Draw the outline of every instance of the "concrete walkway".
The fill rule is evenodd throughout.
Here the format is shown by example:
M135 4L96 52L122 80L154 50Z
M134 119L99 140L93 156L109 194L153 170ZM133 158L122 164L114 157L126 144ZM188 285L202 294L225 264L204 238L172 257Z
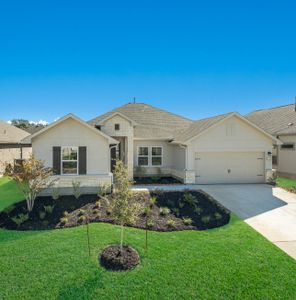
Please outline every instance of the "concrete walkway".
M264 184L238 184L236 185L185 185L157 186L139 186L135 188L136 190L159 189L168 190L201 189L209 194L230 210L236 214L252 227L296 260L296 195L288 192L280 188L273 188L272 186Z

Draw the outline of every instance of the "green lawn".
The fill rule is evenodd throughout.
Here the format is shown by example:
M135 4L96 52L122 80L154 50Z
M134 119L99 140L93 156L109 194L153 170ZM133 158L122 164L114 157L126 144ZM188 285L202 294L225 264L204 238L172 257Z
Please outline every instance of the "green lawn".
M12 232L0 230L0 299L141 299L282 299L296 299L296 262L265 239L237 217L232 215L231 223L221 228L207 231L191 231L168 233L149 232L149 252L145 253L144 244L145 231L130 228L126 230L126 241L140 252L142 264L134 270L127 272L107 272L98 265L98 252L107 245L118 242L119 234L119 227L103 223L90 225L91 243L91 258L88 257L85 226L68 229L32 232Z
M279 177L277 180L277 184L279 187L286 188L294 188L292 187L296 188L296 180L294 179Z
M6 177L0 177L0 211L7 206L8 206L13 203L17 202L23 199L24 199L24 197L21 192L17 187L14 181Z

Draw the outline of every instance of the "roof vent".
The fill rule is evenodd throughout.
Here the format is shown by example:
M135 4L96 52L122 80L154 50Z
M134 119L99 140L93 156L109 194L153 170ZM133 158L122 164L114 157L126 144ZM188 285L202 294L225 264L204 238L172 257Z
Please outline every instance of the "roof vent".
M295 124L291 122L287 124L289 125L287 126L293 126Z

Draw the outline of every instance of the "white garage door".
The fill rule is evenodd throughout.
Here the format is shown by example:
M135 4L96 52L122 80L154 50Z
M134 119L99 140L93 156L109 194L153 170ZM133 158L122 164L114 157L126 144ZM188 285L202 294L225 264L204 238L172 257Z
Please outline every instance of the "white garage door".
M263 183L265 179L264 172L264 152L201 152L199 153L195 153L195 161L196 183L203 184L228 183Z

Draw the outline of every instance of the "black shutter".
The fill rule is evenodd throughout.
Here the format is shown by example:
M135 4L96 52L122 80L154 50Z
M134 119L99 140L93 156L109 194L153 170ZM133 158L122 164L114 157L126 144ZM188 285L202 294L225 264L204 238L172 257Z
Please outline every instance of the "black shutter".
M80 146L82 147L79 147L79 175L85 175L87 172L87 155L86 150L88 149L84 146Z
M61 147L55 146L53 148L53 173L56 175L60 175L61 173Z

